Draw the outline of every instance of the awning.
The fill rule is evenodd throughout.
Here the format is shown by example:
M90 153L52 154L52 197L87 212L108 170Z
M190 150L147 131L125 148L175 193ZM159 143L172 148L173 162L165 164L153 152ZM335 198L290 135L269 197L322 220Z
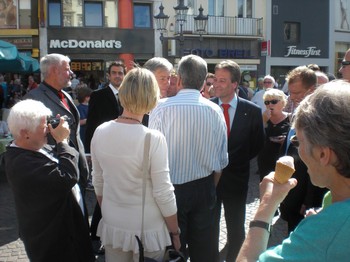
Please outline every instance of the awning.
M39 71L39 62L35 59L31 57L24 54L19 53L17 47L14 45L5 41L0 40L0 73L31 73Z

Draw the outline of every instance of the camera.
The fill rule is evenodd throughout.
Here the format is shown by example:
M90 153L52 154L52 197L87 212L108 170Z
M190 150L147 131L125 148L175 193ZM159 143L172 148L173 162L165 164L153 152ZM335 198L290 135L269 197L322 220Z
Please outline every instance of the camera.
M59 125L60 121L60 117L55 117L50 117L47 122L47 123L52 125L53 128L55 128ZM66 115L62 116L61 117L63 117L66 122L70 125L71 123L71 119Z

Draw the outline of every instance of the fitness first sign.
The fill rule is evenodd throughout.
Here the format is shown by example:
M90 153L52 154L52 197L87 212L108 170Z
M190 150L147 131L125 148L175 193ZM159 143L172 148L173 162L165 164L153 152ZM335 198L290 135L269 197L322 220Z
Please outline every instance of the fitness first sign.
M73 49L77 48L84 49L88 48L89 49L118 49L122 48L122 42L117 40L77 40L73 39L65 40L51 39L49 43L49 48L52 49Z
M310 57L321 56L321 49L318 49L314 46L307 47L306 49L297 49L297 46L287 46L287 54L283 55L286 57L297 56L301 56L306 58Z

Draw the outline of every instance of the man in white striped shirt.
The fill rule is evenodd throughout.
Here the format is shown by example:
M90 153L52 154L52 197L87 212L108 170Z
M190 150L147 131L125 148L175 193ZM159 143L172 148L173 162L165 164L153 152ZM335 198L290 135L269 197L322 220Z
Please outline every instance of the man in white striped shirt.
M211 229L214 212L216 186L220 178L222 169L228 164L227 147L227 130L223 113L219 106L201 96L200 91L207 73L207 63L197 55L187 55L180 60L178 68L178 79L177 86L179 91L176 96L163 100L152 112L150 116L149 127L161 131L165 136L168 144L170 173L171 179L174 184L178 210L178 220L181 231L181 251L193 261L212 261L212 251L210 247ZM188 245L189 254L186 253L186 245Z

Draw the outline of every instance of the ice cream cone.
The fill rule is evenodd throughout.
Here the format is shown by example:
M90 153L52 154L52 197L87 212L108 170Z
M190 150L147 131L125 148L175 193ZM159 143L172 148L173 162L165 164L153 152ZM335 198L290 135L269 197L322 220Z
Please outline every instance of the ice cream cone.
M276 163L275 172L274 177L276 181L282 184L287 182L291 177L295 171L294 166L294 161L293 157L289 156L283 156L285 157L281 157Z

